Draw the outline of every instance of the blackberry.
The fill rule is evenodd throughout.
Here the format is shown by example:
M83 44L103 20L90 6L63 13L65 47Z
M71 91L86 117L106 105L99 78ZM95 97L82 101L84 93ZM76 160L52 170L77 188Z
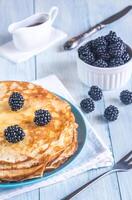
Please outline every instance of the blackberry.
M106 47L104 46L99 46L96 50L97 57L101 57L102 59L102 57L106 52Z
M120 98L121 102L125 104L126 105L131 104L132 102L132 92L131 92L127 90L123 90L120 94Z
M108 35L105 36L106 41L110 44L119 40L119 39L116 34L115 32L111 31L110 31Z
M101 46L97 48L96 51L96 56L98 59L102 59L107 62L109 61L110 57L109 53L107 52L107 48L105 46Z
M4 135L6 140L11 143L16 143L23 140L25 136L25 134L22 128L17 125L13 125L8 127L4 130Z
M79 57L82 56L86 56L88 51L89 51L89 49L83 46L82 46L78 49L78 53Z
M109 62L110 58L110 56L108 52L105 52L105 53L101 55L101 57L104 61Z
M119 41L119 42L114 43L109 46L108 49L109 54L113 57L121 57L125 51L126 49L126 47L123 42Z
M91 40L90 43L91 41L91 49L93 53L96 48L96 44L95 40Z
M112 105L111 105L107 107L104 112L104 117L109 121L114 121L118 118L119 112L118 108Z
M51 115L48 110L44 110L40 109L36 111L35 110L35 115L34 120L35 124L39 126L44 126L48 124L51 120L52 116L51 118Z
M100 59L96 60L93 64L95 66L103 68L108 67L108 66L107 62L102 59Z
M84 46L85 48L90 50L91 52L92 48L92 41L87 42Z
M122 56L122 58L125 64L127 62L130 60L130 56L128 52L126 50Z
M105 46L106 48L107 43L104 36L103 36L96 38L94 41L94 48L97 48L101 46Z
M13 92L9 98L8 102L10 107L12 111L15 111L19 110L23 107L24 103L24 99L22 95L18 92Z
M85 113L89 113L93 111L94 111L95 108L93 100L90 98L85 98L87 99L83 99L80 104L81 108Z
M102 99L103 94L101 89L97 86L92 86L89 91L88 93L91 98L95 101L97 101L101 99Z
M119 57L120 58L116 57L118 58L112 58L109 62L109 67L113 67L123 65L124 63L123 59Z
M84 53L82 53L79 55L80 59L84 61L84 62L88 64L92 64L95 60L94 55L92 52L89 51L85 52L85 56Z
M80 56L80 53L84 51L84 46L81 46L80 48L79 46L78 53Z

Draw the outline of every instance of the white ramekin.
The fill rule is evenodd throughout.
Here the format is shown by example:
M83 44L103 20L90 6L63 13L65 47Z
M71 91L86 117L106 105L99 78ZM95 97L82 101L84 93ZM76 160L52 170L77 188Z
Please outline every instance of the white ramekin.
M101 68L97 67L87 64L78 57L78 53L77 56L77 67L78 75L80 79L82 82L90 87L93 85L98 85L101 89L106 90L111 90L118 89L124 86L128 81L131 77L132 73L132 58L125 64L120 66L109 68ZM132 51L129 47L130 54L131 56L131 51Z

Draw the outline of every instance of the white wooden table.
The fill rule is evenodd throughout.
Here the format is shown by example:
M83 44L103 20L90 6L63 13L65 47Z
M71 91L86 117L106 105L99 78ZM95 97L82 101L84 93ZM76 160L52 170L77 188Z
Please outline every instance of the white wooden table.
M10 23L20 20L37 12L49 11L49 10L53 5L57 5L60 10L59 15L55 22L55 26L63 30L68 33L69 37L88 29L91 26L121 9L126 6L131 4L132 0L98 0L40 0L0 0L0 45L11 39L7 31L7 28ZM46 76L52 73L56 74L67 88L79 104L81 99L87 95L88 88L79 81L76 70L76 66L75 51L67 52L61 51L53 47L24 63L16 65L0 57L0 80L24 80L28 81L38 79ZM119 100L119 95L120 91L115 91L111 92L104 92L104 98L102 102L96 102L96 111L86 116L88 119L98 132L98 133L109 147L112 150L115 161L116 161L123 155L132 149L132 105L126 106L122 105ZM90 187L80 194L76 199L83 200L87 199L92 200L132 200L132 171L127 173L113 174L103 179ZM45 188L38 189L34 191L23 194L11 199L14 200L56 200L61 199L77 188L105 170L107 169L101 169L97 170L92 170L61 183ZM132 46L132 11L127 16L109 26L92 37L95 37L100 34L105 34L112 30L116 31L128 44ZM107 123L99 119L101 114L102 115L105 107L110 104L114 104L120 109L120 116L118 120L112 123ZM124 88L132 90L132 79Z

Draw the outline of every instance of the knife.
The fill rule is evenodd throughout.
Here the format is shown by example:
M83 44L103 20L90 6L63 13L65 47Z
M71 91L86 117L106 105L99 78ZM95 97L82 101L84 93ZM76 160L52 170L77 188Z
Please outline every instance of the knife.
M106 25L110 24L115 21L119 19L125 15L132 9L132 5L130 5L128 6L122 10L115 14L104 20L100 23L96 24L95 26L91 28L87 31L83 33L81 33L81 34L70 39L64 44L64 49L66 50L70 50L75 48L85 39L91 35L99 30L103 29Z

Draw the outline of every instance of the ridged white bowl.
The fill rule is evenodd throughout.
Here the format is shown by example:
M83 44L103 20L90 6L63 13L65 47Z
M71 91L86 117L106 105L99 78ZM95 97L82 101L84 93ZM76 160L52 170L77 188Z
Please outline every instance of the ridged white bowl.
M131 77L132 73L132 58L125 64L120 66L109 68L101 68L97 67L87 64L78 57L78 54L77 57L77 67L78 75L81 81L85 84L89 86L96 85L98 85L101 89L106 90L111 90L118 89L124 86L128 81ZM132 51L130 47L128 47L128 51L130 52L130 55L132 55Z

